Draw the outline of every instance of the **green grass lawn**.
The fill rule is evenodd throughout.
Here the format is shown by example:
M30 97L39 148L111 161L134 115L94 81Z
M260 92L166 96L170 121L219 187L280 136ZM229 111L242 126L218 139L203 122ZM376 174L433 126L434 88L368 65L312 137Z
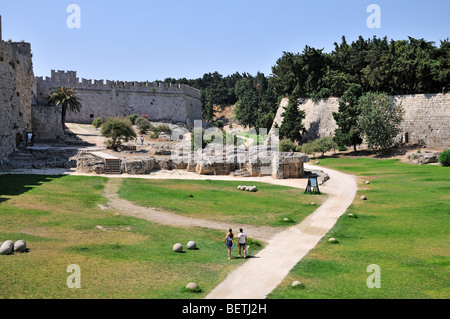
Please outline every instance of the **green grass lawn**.
M224 232L199 228L178 228L157 225L144 220L120 215L116 216L114 212L100 209L97 204L105 204L102 192L107 179L102 177L11 175L0 175L0 241L25 239L30 252L0 256L0 298L184 298L202 298L227 276L231 270L243 263L244 259L237 258L227 261L227 251L223 243ZM68 276L67 267L75 263L81 267L81 289L69 289L66 284ZM184 290L185 285L193 280L201 287L202 292L193 294ZM178 242L184 244L184 253L172 253L172 246ZM198 250L186 250L186 245L189 240L196 241ZM262 247L258 242L252 242L253 255ZM98 225L104 227L105 231L98 229Z
M294 223L298 223L315 210L318 206L312 206L311 202L321 203L326 196L314 195L304 195L303 190L294 188L262 183L249 182L249 185L257 185L259 192L253 193L236 190L237 186L244 182L201 180L157 180L135 179L125 179L119 192L119 196L141 206L159 208L175 212L182 215L219 221L265 226L290 226ZM287 223L282 220L287 217L292 223Z
M337 170L354 174L359 177L358 194L353 204L330 232L290 273L269 298L279 299L290 298L407 298L450 298L450 169L445 167L431 166L417 166L401 163L397 160L382 160L362 158L355 159L343 158L321 159L320 164ZM367 267L372 264L379 265L381 272L381 288L368 289L366 282L371 273L367 272ZM304 284L303 288L292 288L291 283L297 279ZM335 237L340 243L334 245L328 242L329 237ZM362 194L368 197L367 201L358 200ZM358 218L348 218L348 213L354 213ZM370 185L364 184L365 179L371 181Z

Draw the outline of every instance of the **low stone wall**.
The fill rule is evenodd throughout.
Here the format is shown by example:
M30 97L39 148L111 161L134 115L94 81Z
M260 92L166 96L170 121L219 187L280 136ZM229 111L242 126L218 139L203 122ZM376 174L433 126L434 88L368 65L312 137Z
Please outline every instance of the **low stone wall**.
M33 169L56 168L72 168L76 166L76 161L71 159L78 151L78 147L30 147L26 149L11 153L8 158L3 160L3 169Z
M305 154L297 153L282 153L271 151L265 152L263 157L258 157L258 153L253 149L233 158L228 153L221 156L213 156L205 155L197 157L195 153L188 154L175 160L168 156L160 157L147 157L121 158L121 173L130 174L148 174L155 170L169 170L178 169L185 170L202 175L229 175L237 171L245 171L246 173L241 175L257 177L267 176L271 176L278 179L299 178L305 175L303 166L304 162L308 162L309 158ZM83 149L74 158L77 162L77 171L85 173L105 174L105 163L104 159L96 156Z

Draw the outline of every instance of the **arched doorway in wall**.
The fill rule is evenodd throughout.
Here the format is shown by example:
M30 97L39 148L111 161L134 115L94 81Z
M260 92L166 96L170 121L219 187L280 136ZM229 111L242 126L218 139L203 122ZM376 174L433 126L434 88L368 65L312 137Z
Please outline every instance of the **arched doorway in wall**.
M16 148L20 147L21 143L22 145L22 140L23 138L21 133L17 133L15 139L16 144Z

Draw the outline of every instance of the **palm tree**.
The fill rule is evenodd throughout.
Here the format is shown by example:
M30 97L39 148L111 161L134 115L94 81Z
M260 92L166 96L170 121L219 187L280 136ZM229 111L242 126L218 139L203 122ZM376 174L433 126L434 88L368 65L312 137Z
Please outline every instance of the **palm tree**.
M75 90L66 87L62 87L56 89L50 93L48 97L46 98L46 102L50 105L62 106L61 118L63 133L65 130L65 119L67 111L68 110L72 112L80 112L82 107L81 102L81 97L77 96Z

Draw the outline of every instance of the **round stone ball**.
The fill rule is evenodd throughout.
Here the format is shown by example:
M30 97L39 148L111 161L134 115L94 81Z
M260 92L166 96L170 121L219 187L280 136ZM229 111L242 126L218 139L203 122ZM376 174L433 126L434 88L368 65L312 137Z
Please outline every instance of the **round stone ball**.
M191 282L186 285L186 289L191 290L195 290L199 288L197 284L193 282Z
M301 282L299 281L295 281L292 283L292 287L302 287L303 286Z
M189 241L187 244L187 249L191 250L195 250L196 248L196 242L194 241Z
M0 255L8 255L12 253L14 248L14 243L10 240L6 240L0 247Z
M242 186L240 184L238 187L237 185L237 190L241 190Z
M359 198L362 200L367 200L367 197L363 195Z
M183 245L179 243L176 243L173 247L173 251L178 253L182 252L183 248Z
M15 242L14 247L14 251L19 252L25 252L26 250L26 242L23 240L19 240Z
M335 244L333 243L338 243L338 242L335 238L331 237L333 238L329 238L328 242L332 243Z
M315 206L317 204L315 202L311 202L311 205Z
M370 183L370 181L366 181L365 184L369 185Z

